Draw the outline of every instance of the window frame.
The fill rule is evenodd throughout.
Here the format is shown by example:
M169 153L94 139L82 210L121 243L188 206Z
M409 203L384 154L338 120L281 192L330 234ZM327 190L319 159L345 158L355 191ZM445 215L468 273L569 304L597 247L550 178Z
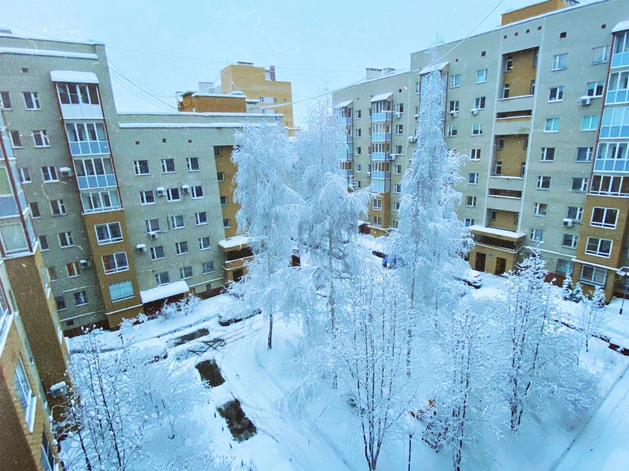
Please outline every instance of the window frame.
M115 253L103 255L101 258L105 274L107 275L127 271L130 269L129 265L129 261L127 256L126 251L120 251Z
M96 236L97 243L99 246L114 243L123 242L123 238L122 227L119 221L114 221L95 225L94 228ZM104 230L108 237L101 239L99 232L99 229ZM112 235L112 228L117 226L117 228L114 232L117 230L119 234L119 236Z
M51 147L48 135L46 130L42 129L40 130L32 130L32 135L35 148L47 148ZM38 136L41 142L38 145Z
M488 68L483 68L485 69L478 69L477 71L476 84L485 83L487 82L488 78Z
M574 234L568 234L564 233L563 235L562 242L562 247L572 249L576 249L578 245L579 237L578 235Z
M164 158L166 159L161 159L161 165L162 173L167 174L177 173L176 172L175 159L173 158Z
M598 237L588 236L585 247L585 254L605 258L610 258L613 247L613 239L606 239ZM595 249L592 248L593 245L597 245ZM608 244L609 246L608 248L603 246Z
M186 165L188 172L196 172L200 171L200 162L198 157L187 157L186 160Z
M542 147L542 152L541 156L540 161L545 162L553 162L555 158L556 148L554 147Z
M149 175L150 175L150 170L149 161L147 160L135 160L134 163L134 171L136 176ZM145 169L147 171L142 171Z
M612 208L595 206L592 208L592 212L590 222L590 226L603 228L606 229L616 229L618 221L618 217L620 212L617 208ZM613 213L611 212L615 213L614 218L613 224L607 221L608 213ZM595 221L595 216L598 210L602 210L600 221Z
M25 107L25 110L30 111L41 111L41 103L39 97L38 92L22 92L23 99ZM31 97L30 98L31 105L29 108L29 101L27 100L27 96Z
M553 55L553 61L551 71L558 71L567 69L568 64L568 60L569 54L567 53L561 53Z

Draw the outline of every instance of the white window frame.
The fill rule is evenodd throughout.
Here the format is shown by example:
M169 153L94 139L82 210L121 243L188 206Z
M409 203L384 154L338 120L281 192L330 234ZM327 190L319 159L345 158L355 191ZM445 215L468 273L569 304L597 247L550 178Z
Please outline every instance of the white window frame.
M73 247L74 245L73 237L72 236L71 231L66 231L68 232L64 232L58 233L58 237L61 249L62 248L64 248Z
M563 86L557 86L553 87L550 87L549 90L548 102L558 102L563 100L565 87Z
M477 197L475 196L467 196L466 199L466 207L475 208L477 204Z
M477 84L481 83L485 83L487 82L488 74L488 70L486 67L485 69L481 69L477 70L477 75L476 82Z
M608 62L609 58L609 44L604 46L592 47L592 60L591 64L600 64Z
M461 74L455 74L451 76L450 81L450 88L457 88L461 86ZM416 91L417 94L419 94L419 91Z
M30 384L26 370L20 356L18 356L18 361L13 378L13 386L23 410L25 419L29 428L29 431L33 432L36 406L37 403L36 398L33 394L33 390Z
M545 162L550 162L554 161L554 160L556 149L555 147L542 147L542 152L541 156L540 161Z
M77 261L73 261L75 262L70 262L66 264L66 272L69 278L72 278L77 277L81 275L81 270L80 263Z
M446 133L447 137L456 137L458 134L457 126L455 125L448 125L447 128Z
M111 243L115 243L123 241L122 229L120 223L116 221L117 222L112 222L95 225L94 228L98 245L106 245ZM99 233L99 230L103 231L104 238L100 237L101 233ZM120 236L111 235L115 230Z
M594 265L583 264L581 270L579 281L584 283L593 285L598 286L604 286L606 282L607 275L607 271L605 268L593 266ZM592 270L591 277L586 277L583 272L587 271ZM601 278L601 273L603 275ZM602 280L599 279L602 278Z
M588 183L588 178L586 177L573 177L572 180L571 191L578 192L583 192L587 191ZM581 180L579 189L575 189L575 183L579 180Z
M160 246L150 247L150 250L151 260L155 261L156 260L164 259L165 257L165 252L164 247L165 246L161 245ZM161 251L161 256L159 256L158 251Z
M183 215L173 215L175 216L170 216L171 228L173 230L185 228L185 220Z
M594 147L578 147L577 150L577 155L576 162L591 162L593 158L594 152ZM582 154L581 149L586 149L585 154L586 158L585 160L581 159L578 157Z
M567 69L568 61L568 53L561 53L553 56L553 62L551 71L556 71L563 70Z
M556 117L552 118L547 118L546 121L544 131L549 133L552 132L559 132L560 118Z
M199 158L197 157L190 157L186 158L186 166L188 171L191 172L195 172L200 171L200 167Z
M552 178L549 176L543 176L541 175L537 177L537 182L536 189L541 190L549 190L551 186L551 182Z
M573 249L576 249L578 245L578 241L579 239L578 235L572 234L563 234L562 243L562 247Z
M176 254L178 255L182 255L190 253L188 241L180 241L175 243Z
M599 207L595 206L592 210L590 225L595 227L599 227L607 229L615 229L617 225L619 213L619 209L613 208ZM608 214L614 214L614 223L607 222ZM595 217L596 213L601 213L600 221L595 221Z
M213 260L208 260L210 261L203 262L202 265L202 271L204 275L207 274L212 273L215 271L214 262ZM208 270L208 268L211 268L211 270Z
M470 160L474 161L478 161L482 158L481 157L482 152L480 148L472 148L470 151Z
M170 283L170 276L168 271L163 271L165 272L156 273L155 276L156 283L158 286Z
M162 173L176 173L175 159L173 158L167 158L165 159L161 159L161 163ZM172 169L169 169L169 168L172 163Z
M35 148L45 148L50 147L50 142L46 130L33 130L32 133Z
M145 228L147 233L154 232L161 232L159 225L159 219L157 218L152 218L154 219L149 219L144 221L145 225Z
M29 168L27 167L20 167L19 169L18 167L19 177L20 183L23 184L32 183L32 181Z
M595 237L590 237L587 238L585 250L586 254L600 257L605 258L610 258L613 247L613 240ZM608 251L604 250L603 246L609 244ZM597 245L595 249L592 248L593 245Z
M486 101L486 97L484 96L480 96L482 97L476 97L474 103L474 109L481 110L485 109Z
M382 210L382 199L378 198L375 198L373 201L372 206L373 210L379 211Z
M181 201L181 190L177 187L167 188L167 201L170 202L174 202Z
M597 98L602 97L604 92L605 82L603 81L593 81L587 83L586 90L586 95L593 98Z
M472 130L471 135L474 136L482 136L483 134L483 124L481 123L476 123L472 125Z
M52 200L50 201L51 211L54 217L55 216L65 216L66 214L66 210L65 205L62 198L57 200Z
M122 251L111 254L107 254L102 256L102 260L104 271L106 275L117 273L129 270L129 264L127 255L125 251ZM109 263L109 268L106 267Z
M587 116L583 116L582 118L581 125L581 130L584 131L595 131L598 129L599 119L599 115L591 115Z
M38 92L22 92L25 108L26 110L30 111L34 111L41 110L41 104L39 99ZM29 101L26 96L30 97L31 106L29 106Z
M584 209L585 208L581 207L568 206L567 209L567 218L573 219L574 221L581 222L583 217ZM575 213L573 214L575 215L571 215L571 212Z
M543 240L543 229L532 229L530 235L530 239L533 241L538 242L542 242Z
M115 302L134 297L134 293L133 284L131 280L126 280L121 282L108 285L111 301ZM120 295L114 296L114 291L119 291ZM129 287L131 288L129 292Z
M207 250L212 248L211 242L211 238L210 236L206 236L198 239L199 245L199 249L202 250Z
M185 280L183 279L188 279L193 277L193 270L192 266L184 266L179 269L180 275L180 279Z
M77 307L84 306L88 304L89 304L87 293L85 290L84 290L73 292L73 296L75 301L75 306Z
M204 197L203 187L200 185L195 185L190 188L191 196L192 199L200 199Z
M545 203L534 203L534 213L533 211L534 216L539 217L546 217L548 208L548 205Z
M146 175L150 175L150 170L149 161L147 160L138 160L134 161L134 167L135 175L139 176ZM142 171L144 170L144 165L146 170L147 171Z
M155 198L155 194L153 190L144 190L140 191L140 196L141 204L144 205L149 205L156 204Z
M208 224L207 212L198 212L196 213L195 214L195 224L198 225L203 225Z
M470 172L468 175L468 184L473 185L478 185L479 177L479 173L475 172Z

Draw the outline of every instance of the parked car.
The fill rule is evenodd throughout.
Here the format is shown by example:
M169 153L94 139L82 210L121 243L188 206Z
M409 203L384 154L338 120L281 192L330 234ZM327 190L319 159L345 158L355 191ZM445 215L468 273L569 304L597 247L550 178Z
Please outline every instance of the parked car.
M482 281L481 272L472 269L468 269L463 275L455 277L456 279L478 290L482 285Z
M247 309L237 312L221 312L218 317L218 321L221 326L226 326L243 321L245 319L261 314L261 309Z

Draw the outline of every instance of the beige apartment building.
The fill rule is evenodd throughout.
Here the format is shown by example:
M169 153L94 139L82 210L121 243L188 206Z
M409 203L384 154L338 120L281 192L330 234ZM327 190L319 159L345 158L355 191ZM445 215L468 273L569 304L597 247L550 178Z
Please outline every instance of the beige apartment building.
M6 34L0 36L0 104L6 116L8 135L17 165L17 171L29 209L63 330L77 334L82 326L96 324L115 328L123 319L158 311L166 301L192 294L207 296L217 293L233 277L237 261L225 262L226 254L218 243L237 234L231 179L236 172L230 160L235 131L246 123L254 124L282 119L282 114L262 114L256 100L248 100L244 94L217 95L199 92L183 94L178 113L116 113L104 44L32 39Z
M410 72L399 74L389 68L378 72L368 68L365 82L334 92L335 101L348 125L348 140L352 145L342 167L351 171L356 187L369 186L379 193L370 211L370 230L377 235L396 227L396 211L399 206L396 183L407 166L415 144L416 120L421 107L422 78L437 66L447 86L444 114L444 131L448 148L468 156L460 171L464 181L457 189L464 195L457 212L476 240L470 256L471 267L498 275L512 269L530 248L539 248L556 280L562 281L567 275L589 288L603 286L608 298L623 291L624 278L616 272L627 264L627 198L625 162L629 159L629 96L626 89L629 70L629 11L624 0L602 0L581 5L574 1L550 0L502 15L502 25L489 32L438 47L441 63L431 66L428 49L411 54Z

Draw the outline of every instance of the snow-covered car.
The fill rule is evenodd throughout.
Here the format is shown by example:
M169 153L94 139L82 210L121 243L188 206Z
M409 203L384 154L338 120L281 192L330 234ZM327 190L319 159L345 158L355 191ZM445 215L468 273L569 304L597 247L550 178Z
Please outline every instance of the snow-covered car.
M482 286L482 281L481 272L472 269L468 269L464 274L456 277L457 280L461 281L471 287L478 289Z
M245 319L261 314L261 309L245 309L245 310L234 312L220 312L218 317L218 321L221 326L226 326L243 321Z

